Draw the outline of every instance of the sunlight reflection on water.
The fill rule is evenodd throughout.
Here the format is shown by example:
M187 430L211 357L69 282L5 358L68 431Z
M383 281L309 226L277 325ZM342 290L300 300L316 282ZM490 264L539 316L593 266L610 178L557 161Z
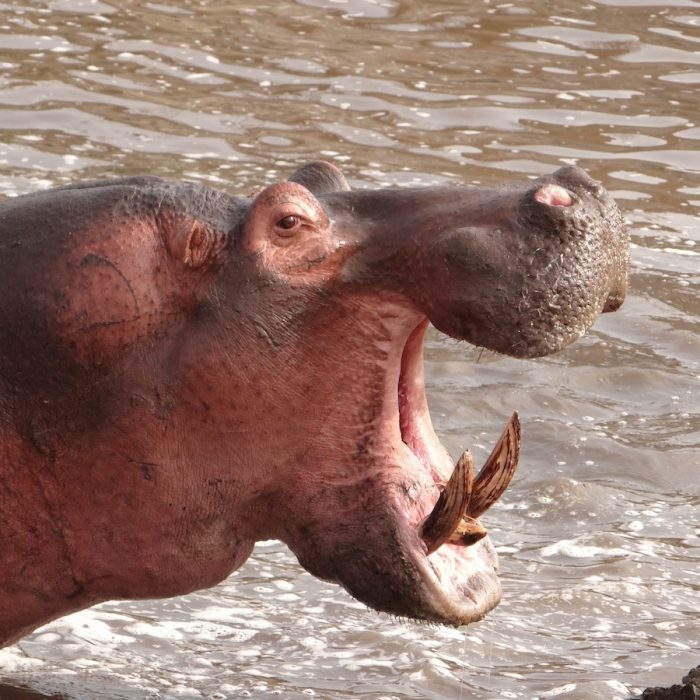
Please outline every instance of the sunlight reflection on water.
M575 160L608 185L625 209L634 240L631 295L620 313L603 317L589 335L560 355L537 361L484 357L432 332L426 353L431 410L440 437L454 456L470 444L477 460L484 458L510 412L517 408L524 423L523 464L507 496L488 513L486 524L500 551L505 600L485 621L461 631L414 625L369 612L338 589L305 575L280 543L262 543L242 570L214 589L167 601L112 603L62 619L0 653L1 681L75 699L284 697L289 698L626 698L632 688L675 683L697 659L700 402L699 272L697 114L699 3L688 1L599 0L585 5L564 0L551 15L538 2L483 3L303 0L270 4L172 2L142 4L59 0L35 3L5 2L0 30L1 194L12 195L80 179L140 173L203 181L241 195L286 175L304 161L323 156L340 164L354 187L460 181L489 183L547 172Z

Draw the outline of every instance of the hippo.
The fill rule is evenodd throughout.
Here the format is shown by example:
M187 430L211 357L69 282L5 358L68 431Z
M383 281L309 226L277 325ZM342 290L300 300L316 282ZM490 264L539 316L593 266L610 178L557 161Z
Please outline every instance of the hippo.
M398 616L457 626L479 620L500 601L496 550L479 519L509 484L518 458L520 426L514 413L478 475L468 450L454 464L433 430L424 389L423 342L429 324L454 339L521 359L555 353L583 334L600 314L620 307L627 288L629 239L620 211L603 186L574 165L526 182L486 187L453 185L418 188L352 189L338 168L319 160L250 196L235 196L198 184L142 176L99 180L14 197L0 204L0 552L0 646L10 644L50 620L106 600L176 596L216 584L242 565L258 540L281 539L311 574L338 584L369 607Z

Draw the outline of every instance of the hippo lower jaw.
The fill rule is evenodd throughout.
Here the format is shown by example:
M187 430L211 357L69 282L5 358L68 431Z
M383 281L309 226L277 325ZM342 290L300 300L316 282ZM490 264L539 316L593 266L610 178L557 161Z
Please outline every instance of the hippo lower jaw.
M478 476L474 479L472 457L466 450L457 462L448 481L443 476L451 461L433 430L425 395L422 356L426 322L420 325L409 338L403 353L398 395L401 439L430 475L440 491L437 501L428 514L420 517L432 500L424 499L411 520L412 532L418 535L418 541L412 536L412 562L421 575L424 588L422 594L431 611L420 615L434 621L455 625L467 624L483 618L500 601L501 588L497 573L497 557L484 529L477 520L503 493L512 479L519 457L520 431L518 416L514 413Z
M362 504L352 515L353 528L337 529L337 521L347 522L349 514L330 513L333 522L325 524L323 537L310 543L307 537L288 542L302 565L315 575L342 584L353 596L373 608L399 616L457 626L480 620L499 603L501 594L496 553L478 519L504 491L513 474L517 460L519 441L518 417L514 415L478 477L473 479L470 454L463 454L453 471L452 460L433 430L424 389L423 366L423 340L428 323L425 319L407 336L403 350L392 354L396 360L386 368L386 384L382 392L383 420L371 439L373 455L372 462L353 483L338 488L337 508L349 501Z

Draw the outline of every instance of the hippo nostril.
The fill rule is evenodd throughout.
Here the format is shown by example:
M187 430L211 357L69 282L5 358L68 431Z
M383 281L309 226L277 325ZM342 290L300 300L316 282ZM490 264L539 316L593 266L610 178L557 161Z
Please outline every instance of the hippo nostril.
M573 198L569 191L561 186L553 184L547 184L536 191L533 196L536 201L543 204L551 206L557 206L568 207L573 204Z

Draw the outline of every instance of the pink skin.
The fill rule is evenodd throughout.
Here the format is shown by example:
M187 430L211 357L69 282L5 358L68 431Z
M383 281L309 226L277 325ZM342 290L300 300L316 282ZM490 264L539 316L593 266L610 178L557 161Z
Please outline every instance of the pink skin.
M19 198L0 206L0 299L0 528L0 645L10 643L51 619L107 599L173 596L215 584L243 563L258 539L280 538L310 572L339 584L372 607L399 615L456 625L482 618L500 599L496 557L488 537L468 548L445 544L429 556L418 531L452 469L451 460L433 431L424 390L422 346L429 319L450 335L522 357L556 351L579 336L601 311L616 308L625 296L627 241L615 204L581 171L565 169L534 185L485 190L445 188L410 191L351 192L337 169L318 162L301 169L290 181L260 190L253 199L240 199L192 185L140 178L100 182Z
M573 204L573 200L569 192L562 187L555 185L545 185L534 194L534 199L540 203L555 206L569 207Z

